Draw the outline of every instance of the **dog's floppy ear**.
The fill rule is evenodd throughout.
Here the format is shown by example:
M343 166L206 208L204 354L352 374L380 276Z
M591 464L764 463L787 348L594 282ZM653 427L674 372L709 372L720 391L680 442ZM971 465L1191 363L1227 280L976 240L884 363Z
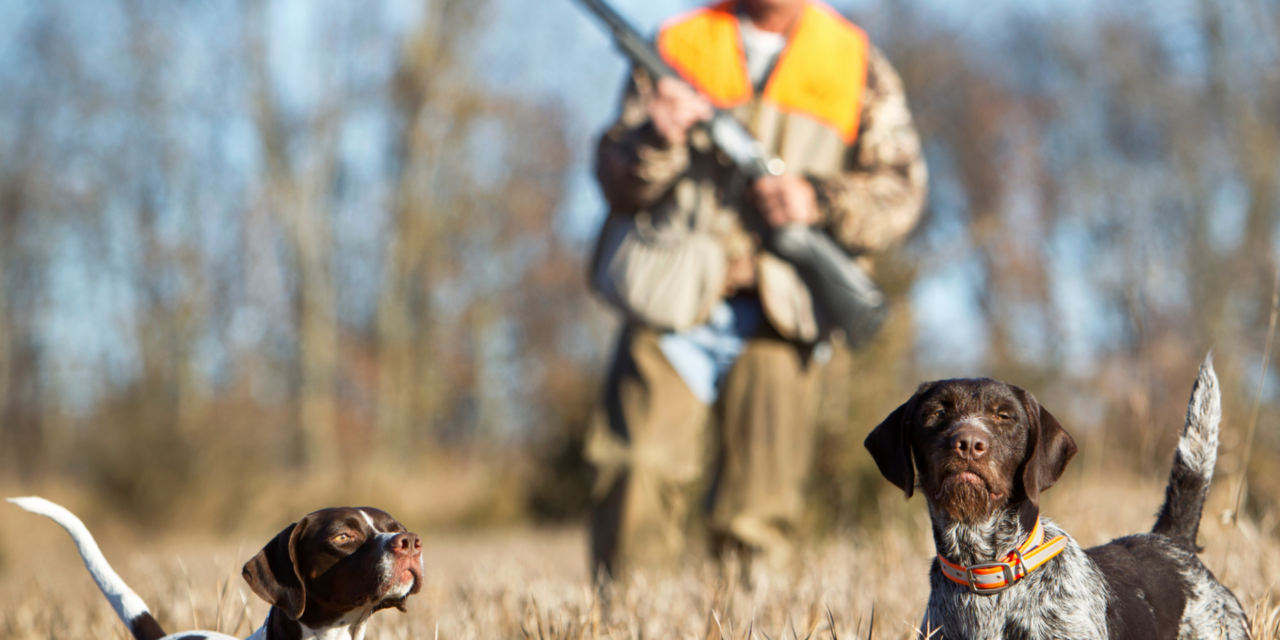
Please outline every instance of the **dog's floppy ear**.
M297 522L288 526L276 536L253 558L244 565L242 576L255 594L286 613L293 620L298 620L305 610L306 590L297 560L297 542L312 520L310 515Z
M1024 463L1022 478L1027 499L1038 508L1040 493L1049 488L1061 477L1068 462L1079 451L1074 441L1054 416L1041 406L1032 394L1018 387L1013 387L1028 416L1027 457Z
M883 476L904 491L908 499L914 494L915 474L908 434L911 421L915 419L915 410L917 399L931 387L930 382L922 385L910 399L896 409L876 427L871 432L864 441L864 445L871 454Z

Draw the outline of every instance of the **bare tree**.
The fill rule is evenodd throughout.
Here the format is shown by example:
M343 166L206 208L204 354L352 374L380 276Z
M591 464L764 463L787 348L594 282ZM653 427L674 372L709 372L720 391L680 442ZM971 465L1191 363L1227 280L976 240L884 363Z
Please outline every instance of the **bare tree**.
M260 3L254 11L245 11L250 73L253 77L252 110L266 165L261 203L279 226L298 280L294 303L297 348L296 379L298 399L297 424L302 465L311 469L332 468L337 458L336 425L336 387L339 333L333 267L331 195L339 159L336 147L344 96L330 73L320 106L293 122L282 106L268 68L267 54L261 30L265 22Z

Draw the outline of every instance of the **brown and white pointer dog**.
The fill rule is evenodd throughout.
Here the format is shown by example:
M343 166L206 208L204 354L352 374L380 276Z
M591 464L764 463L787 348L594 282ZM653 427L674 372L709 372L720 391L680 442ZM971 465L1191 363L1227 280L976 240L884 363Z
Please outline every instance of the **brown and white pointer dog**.
M263 625L248 640L362 640L367 619L378 610L395 607L403 611L406 598L420 590L423 576L420 539L385 512L374 508L340 508L317 510L285 528L243 567L242 575L256 595L273 605ZM230 636L210 631L187 631L166 636L143 602L112 569L84 524L65 508L38 497L8 499L23 509L53 519L71 535L89 572L136 640L231 640Z
M1152 532L1131 535L1085 551L1056 524L1040 518L1040 495L1059 479L1077 448L1071 436L1031 394L1019 387L988 379L946 380L922 384L916 393L872 431L865 443L883 475L910 496L917 488L926 496L937 553L930 575L931 592L921 629L929 638L954 640L1071 639L1248 639L1248 622L1238 601L1199 560L1196 540L1202 508L1212 479L1221 413L1218 383L1210 358L1206 358L1193 388L1185 425L1177 448L1164 502Z

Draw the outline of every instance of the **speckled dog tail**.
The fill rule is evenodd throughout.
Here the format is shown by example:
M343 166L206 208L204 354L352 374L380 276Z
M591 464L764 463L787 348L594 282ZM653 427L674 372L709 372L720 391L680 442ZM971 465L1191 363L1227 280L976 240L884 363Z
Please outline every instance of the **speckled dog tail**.
M1221 417L1221 403L1218 379L1214 370L1211 352L1201 366L1192 390L1183 431L1176 449L1165 500L1159 512L1153 533L1162 534L1197 552L1201 551L1196 542L1203 506L1211 484L1216 459Z

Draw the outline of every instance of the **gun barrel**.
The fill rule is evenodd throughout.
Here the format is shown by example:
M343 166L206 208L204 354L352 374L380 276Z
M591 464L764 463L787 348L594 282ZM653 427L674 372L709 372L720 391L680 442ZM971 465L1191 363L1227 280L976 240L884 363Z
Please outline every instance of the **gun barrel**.
M625 55L654 77L680 77L666 62L632 24L614 10L608 3L601 0L577 0L603 21L613 34L615 43Z

